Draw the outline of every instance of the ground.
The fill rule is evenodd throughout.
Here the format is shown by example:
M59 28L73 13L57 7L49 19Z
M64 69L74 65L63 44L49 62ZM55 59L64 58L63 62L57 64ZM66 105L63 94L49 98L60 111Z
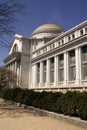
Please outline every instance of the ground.
M30 111L21 107L15 106L17 105L12 105L11 103L7 103L3 101L0 101L0 129L3 130L86 130L84 129L79 127L63 122L62 121L47 117L43 116L36 115L34 112L30 112Z

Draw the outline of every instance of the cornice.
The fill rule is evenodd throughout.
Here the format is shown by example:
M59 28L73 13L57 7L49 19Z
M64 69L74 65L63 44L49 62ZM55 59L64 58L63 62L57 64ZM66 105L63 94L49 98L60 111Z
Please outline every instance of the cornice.
M68 48L68 45L69 47L74 45L74 47L79 45L79 41L84 40L82 39L87 39L87 35L86 35L82 37L79 37L76 39L72 41L67 43L68 44L63 44L62 46L58 47L55 48L49 51L38 56L34 58L32 58L32 62L36 62L38 60L43 58L44 56L46 58L50 55L52 58L52 55L57 53L61 51L62 52L61 49L65 49L64 50ZM65 48L66 46L67 48ZM59 49L60 51L58 51Z
M11 54L3 60L4 62L5 63L6 63L13 59L13 58L18 59L20 59L21 52L14 52Z

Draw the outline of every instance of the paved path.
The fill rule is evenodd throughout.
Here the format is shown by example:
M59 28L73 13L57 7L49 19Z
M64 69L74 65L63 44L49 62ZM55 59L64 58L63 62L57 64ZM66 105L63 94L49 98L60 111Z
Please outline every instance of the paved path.
M29 110L18 107L9 103L6 103L2 101L0 101L0 130L85 130L85 129L78 127L72 125L61 121L59 120L54 119L47 117L42 117L38 115L37 115L34 113L29 112Z

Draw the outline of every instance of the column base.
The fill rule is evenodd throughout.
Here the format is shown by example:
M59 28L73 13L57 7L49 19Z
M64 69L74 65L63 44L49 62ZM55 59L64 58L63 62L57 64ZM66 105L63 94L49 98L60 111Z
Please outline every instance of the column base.
M48 82L46 82L46 86L49 87L50 83Z

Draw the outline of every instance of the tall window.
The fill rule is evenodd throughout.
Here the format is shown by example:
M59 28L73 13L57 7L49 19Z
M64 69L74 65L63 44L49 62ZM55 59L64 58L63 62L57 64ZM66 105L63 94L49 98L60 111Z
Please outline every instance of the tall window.
M73 50L69 52L69 62L70 74L69 72L70 76L69 74L70 78L70 82L71 81L75 80L76 76L76 71L75 58L75 50Z
M62 82L63 82L64 78L64 55L62 54L63 55L59 55L59 81Z
M37 84L39 84L40 80L40 63L37 63Z
M18 51L18 47L16 43L13 48L13 52L17 52Z
M47 60L43 61L43 83L47 82L46 81L46 70L47 72L46 67L46 61Z
M50 61L50 82L54 82L54 58L51 58Z
M83 46L85 47L82 47L82 78L85 80L87 80L87 46Z

